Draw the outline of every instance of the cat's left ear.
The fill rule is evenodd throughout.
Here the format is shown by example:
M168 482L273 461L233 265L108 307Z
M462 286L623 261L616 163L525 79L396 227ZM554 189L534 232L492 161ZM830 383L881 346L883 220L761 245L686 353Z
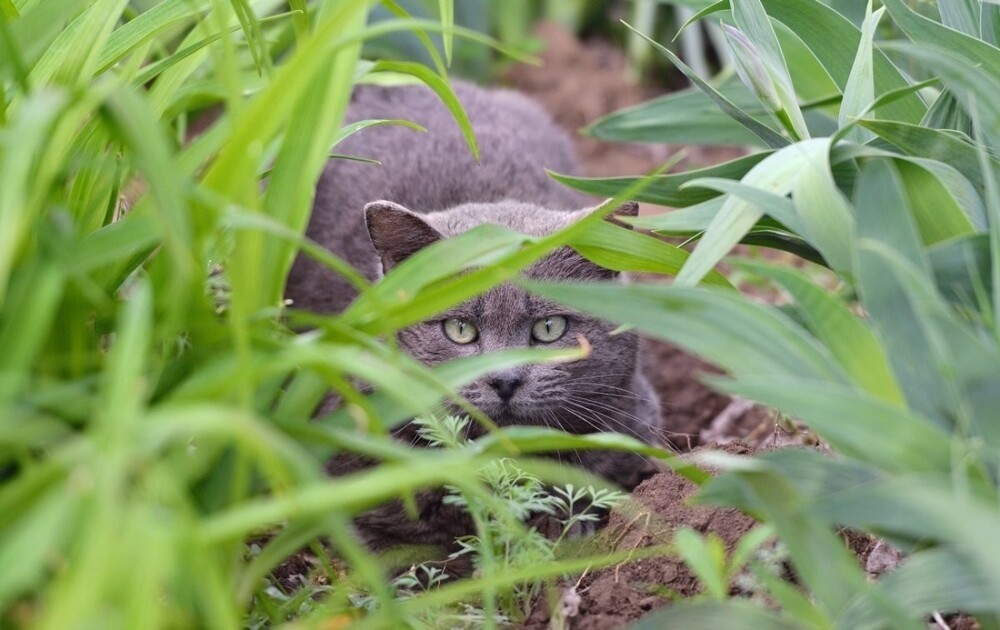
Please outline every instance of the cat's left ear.
M366 223L372 243L381 260L384 273L388 271L416 252L443 238L443 235L428 224L423 217L394 202L381 200L370 203L365 206Z
M639 210L639 204L634 201L627 201L618 206L615 210L606 216L605 220L625 228L633 229L631 225L625 222L617 220L618 217L637 217ZM575 213L577 220L589 215L596 211L599 207L587 208Z

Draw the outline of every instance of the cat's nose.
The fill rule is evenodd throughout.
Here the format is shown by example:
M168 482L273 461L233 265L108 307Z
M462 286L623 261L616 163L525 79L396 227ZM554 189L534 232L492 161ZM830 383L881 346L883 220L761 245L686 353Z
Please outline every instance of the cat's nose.
M492 378L488 384L494 389L502 401L507 402L512 398L517 389L521 386L523 382L521 378L514 376L501 376Z

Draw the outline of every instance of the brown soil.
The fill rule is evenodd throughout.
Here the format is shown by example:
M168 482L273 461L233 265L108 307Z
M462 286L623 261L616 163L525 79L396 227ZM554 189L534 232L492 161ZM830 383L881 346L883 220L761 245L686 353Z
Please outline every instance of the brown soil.
M578 131L606 114L641 102L657 95L655 91L639 86L626 78L627 70L624 57L620 50L602 42L581 43L575 36L554 23L542 23L536 30L536 36L547 44L541 55L542 64L538 66L520 64L511 68L506 77L511 86L531 96L545 106L555 120L577 139L577 148L584 174L588 176L613 176L644 173L669 157L671 151L664 146L633 143L609 143L580 135Z
M573 630L608 630L624 627L675 600L693 597L701 592L701 584L680 558L674 555L658 554L651 557L633 560L585 574L576 581L561 584L550 599L540 599L522 628L533 630L552 627L553 610L565 628ZM638 486L632 494L632 501L611 513L607 526L590 543L594 550L624 552L638 555L643 548L671 543L678 529L690 528L702 536L717 535L729 554L743 536L755 526L756 520L736 510L690 505L698 486L669 470L650 478ZM865 533L846 530L841 533L845 546L851 550L872 579L898 566L900 553L883 541ZM761 547L756 559L768 565L784 579L795 582L794 572L773 541ZM766 592L758 589L749 574L741 574L730 586L730 595L740 597L767 597ZM732 440L717 448L734 455L752 455L759 450L740 440ZM569 609L563 604L569 600L574 604Z
M631 552L653 545L668 543L678 529L688 527L703 535L713 534L719 537L729 550L755 525L755 520L735 510L689 505L689 500L697 489L695 485L673 472L664 472L643 482L633 493L634 502L612 513L608 525L598 537L596 543L602 549ZM562 593L571 588L579 602L574 611L566 617L567 627L576 630L603 630L622 627L675 598L691 597L700 591L700 584L680 559L671 555L659 555L606 568L585 575L575 584L562 585ZM540 602L524 626L528 628L548 628L551 619L549 602ZM751 450L744 444L733 442L725 450L735 454L748 454Z
M534 33L545 45L539 66L521 64L513 66L507 73L505 79L512 87L530 95L542 104L559 124L578 137L577 146L585 175L595 177L643 174L660 165L682 147L654 144L628 143L611 143L581 136L578 132L604 115L661 95L663 89L637 84L633 78L621 49L599 40L582 42L556 23L541 23ZM686 157L681 166L685 170L695 166L712 164L737 157L740 151L731 147L686 147Z

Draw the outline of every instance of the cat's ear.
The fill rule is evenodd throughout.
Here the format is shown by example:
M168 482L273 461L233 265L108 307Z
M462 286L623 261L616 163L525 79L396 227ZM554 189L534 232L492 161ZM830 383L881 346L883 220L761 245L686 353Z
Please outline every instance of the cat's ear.
M627 201L618 206L615 210L606 216L605 220L620 226L632 229L631 225L625 222L617 220L618 217L637 217L639 209L639 204L634 201ZM589 215L596 211L599 207L587 208L575 213L577 220Z
M443 238L441 234L427 223L421 216L396 203L381 200L370 203L365 206L366 225L373 245L381 259L384 272L388 271L418 251Z
M611 280L621 278L621 273L600 266L587 260L578 254L574 253L577 261L575 265L575 275L588 280ZM621 217L634 217L638 215L639 205L636 201L627 201L618 206L615 210L605 216L605 220L619 226L633 230L633 226L617 219ZM605 204L600 206L582 209L574 213L574 221L580 220L592 214Z

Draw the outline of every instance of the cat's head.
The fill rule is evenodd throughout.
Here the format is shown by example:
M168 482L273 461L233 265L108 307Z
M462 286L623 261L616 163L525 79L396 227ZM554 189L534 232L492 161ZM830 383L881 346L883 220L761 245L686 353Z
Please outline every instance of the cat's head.
M523 366L488 375L461 389L462 394L499 424L532 424L558 426L576 433L621 428L598 426L594 405L612 405L614 401L634 396L629 390L636 368L638 341L635 334L627 332L614 333L616 326L529 293L510 283L500 285L431 319L402 330L398 336L401 347L409 354L427 365L485 352L522 347L560 348L578 346L582 337L592 347L589 357L570 363ZM591 213L594 208L574 212L556 211L517 202L466 205L440 212L418 214L391 202L379 201L366 206L366 220L371 239L386 271L435 241L456 235L484 223L498 224L536 237L552 233ZM538 261L523 273L530 278L552 281L614 280L618 274L590 262L566 246ZM638 204L626 203L609 216L636 216Z

